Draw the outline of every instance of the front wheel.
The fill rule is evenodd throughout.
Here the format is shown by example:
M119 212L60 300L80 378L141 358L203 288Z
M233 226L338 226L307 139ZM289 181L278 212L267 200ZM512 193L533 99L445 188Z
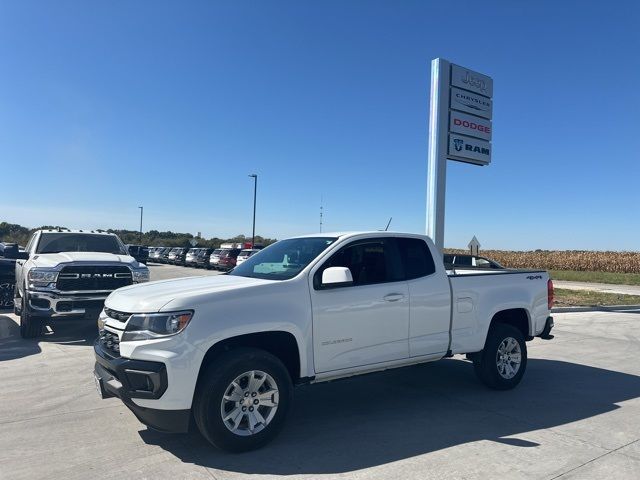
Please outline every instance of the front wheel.
M203 373L196 391L193 408L194 419L200 431L207 440L215 446L226 451L239 452L251 450L261 447L273 439L282 428L292 399L292 382L288 371L278 358L262 350L245 348L238 348L222 354Z
M41 335L44 327L43 322L38 318L31 315L25 302L25 296L23 296L21 300L20 317L20 334L23 339L29 339L37 337Z
M484 350L478 354L474 362L475 372L482 382L489 387L498 390L506 390L514 388L519 384L526 369L527 361L527 350L524 336L520 330L510 325L504 324L495 324L489 331Z

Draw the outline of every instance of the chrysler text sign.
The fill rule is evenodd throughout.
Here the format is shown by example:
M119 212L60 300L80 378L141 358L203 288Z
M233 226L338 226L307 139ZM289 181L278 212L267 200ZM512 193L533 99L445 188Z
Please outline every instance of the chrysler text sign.
M480 116L487 119L491 119L492 115L492 100L489 98L456 88L452 86L450 97L450 108L460 111L469 113Z
M491 159L491 144L486 141L455 134L450 134L449 138L448 155L450 159L484 166L489 164Z
M450 121L449 132L467 135L489 141L491 140L492 126L491 121L481 118L455 111L451 111L450 116Z

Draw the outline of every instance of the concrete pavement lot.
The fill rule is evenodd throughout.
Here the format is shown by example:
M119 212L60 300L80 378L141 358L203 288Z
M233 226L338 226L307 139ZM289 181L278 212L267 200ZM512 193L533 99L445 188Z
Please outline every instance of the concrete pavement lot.
M290 418L281 435L262 450L236 455L219 452L208 445L198 434L168 435L146 429L118 399L99 400L92 378L93 358L91 344L97 333L94 322L76 322L54 326L53 332L36 341L20 340L16 316L0 313L0 479L233 478L292 476L300 478L508 478L632 478L640 474L640 312L556 314L555 340L528 342L530 358L527 372L520 386L512 392L489 391L476 379L470 363L459 358L320 385L297 388ZM175 271L186 276L208 272L164 265L152 267L152 279Z
M150 271L150 280L152 281L195 276L202 275L217 275L223 273L223 272L215 270L209 270L201 268L197 269L189 267L175 266L176 265L153 263L148 263L148 267Z

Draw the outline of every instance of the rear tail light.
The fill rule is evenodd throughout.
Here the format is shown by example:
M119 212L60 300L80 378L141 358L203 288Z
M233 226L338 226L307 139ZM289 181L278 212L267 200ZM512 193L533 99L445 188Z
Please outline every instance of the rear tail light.
M549 279L547 284L548 298L548 309L551 310L553 306L554 302L554 288L553 283L551 279Z

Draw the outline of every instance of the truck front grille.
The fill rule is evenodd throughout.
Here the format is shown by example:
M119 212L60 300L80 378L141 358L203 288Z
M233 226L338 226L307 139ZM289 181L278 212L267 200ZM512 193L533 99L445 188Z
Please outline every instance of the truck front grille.
M109 331L102 329L99 333L99 342L102 347L111 353L115 356L119 356L120 354L119 339L118 335Z
M103 290L111 291L124 286L131 285L133 282L131 270L126 266L67 266L62 269L58 277L57 284L57 289L63 291L80 291Z

